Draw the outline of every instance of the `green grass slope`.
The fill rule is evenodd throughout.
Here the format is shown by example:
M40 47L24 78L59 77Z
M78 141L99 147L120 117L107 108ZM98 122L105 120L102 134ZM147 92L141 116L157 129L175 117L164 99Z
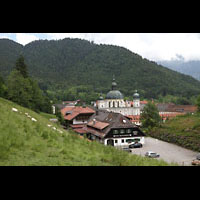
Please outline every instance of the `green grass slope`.
M200 116L199 112L194 114L189 114L181 116L178 116L168 121L159 128L157 128L153 130L149 133L150 136L169 142L174 143L183 147L196 151L200 151Z
M86 139L80 137L71 131L64 130L57 125L49 122L48 117L44 117L44 114L40 115L28 109L24 108L4 99L0 98L0 166L110 166L163 166L170 165L165 162L129 154L129 153L111 147L107 147L97 142L91 142ZM55 128L63 131L63 134L47 126L49 124L55 127ZM31 117L35 118L37 122L32 121L24 113L28 113ZM18 108L19 112L13 112L12 108Z

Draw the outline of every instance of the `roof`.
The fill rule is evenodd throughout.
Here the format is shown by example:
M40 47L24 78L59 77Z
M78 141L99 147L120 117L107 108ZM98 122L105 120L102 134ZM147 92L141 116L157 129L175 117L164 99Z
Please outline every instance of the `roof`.
M61 112L66 120L71 120L78 116L78 115L83 114L94 114L95 112L96 111L91 108L87 107L76 106L76 107L74 106L72 107L66 107L61 110Z
M197 106L191 105L176 105L172 103L160 103L156 105L160 113L161 112L181 112L181 113L196 112L197 110Z
M136 128L137 126L132 123L128 118L119 113L108 112L103 110L99 110L98 113L91 116L87 125L84 129L94 134L100 136L98 137L103 137L109 133L111 129L118 128ZM94 121L94 119L96 120L95 123L97 125L93 125Z
M108 92L106 96L106 99L123 99L124 98L122 94L119 90L112 90Z
M74 131L81 134L86 133L88 132L82 128L78 129L73 129Z
M145 100L142 101L140 101L140 104L147 104L149 102Z
M102 122L98 121L90 121L87 125L101 130L107 127L108 125L109 127L109 123Z
M74 129L81 128L82 128L86 125L84 124L71 124L70 127Z

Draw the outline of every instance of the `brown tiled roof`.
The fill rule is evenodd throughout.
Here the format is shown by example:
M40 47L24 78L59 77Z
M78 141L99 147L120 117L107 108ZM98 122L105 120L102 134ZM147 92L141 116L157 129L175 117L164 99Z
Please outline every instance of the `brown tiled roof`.
M197 110L197 106L191 105L176 105L172 103L160 103L156 105L160 113L161 112L179 112L183 113L192 112L196 112Z
M110 125L109 124L109 123L102 122L98 121L90 121L87 125L101 130Z
M78 128L80 129L73 129L75 132L80 133L87 133L87 131L82 128Z
M106 111L100 110L99 109L98 114L95 114L90 117L88 124L92 124L94 119L99 122L102 122L102 126L99 126L102 128L103 126L103 124L109 124L109 125L104 127L103 129L99 130L96 128L90 126L90 125L83 128L90 132L100 137L104 137L111 129L116 128L133 128L137 127L126 117L119 113L108 112Z
M72 109L76 106L68 106L70 107L66 107L62 109L61 108L61 112L63 115L64 117L66 114L66 113L72 110L74 110Z
M87 107L76 106L78 107L72 106L74 107L66 107L61 110L61 112L66 120L71 120L73 119L80 114L92 114L96 112L91 108ZM67 115L66 114L67 112L71 112Z
M74 129L81 128L82 128L87 125L83 124L73 124L75 125L71 124L70 127Z
M101 138L105 137L106 134L104 132L96 130L94 128L87 126L82 129L85 130L87 134L87 132L88 132L93 134Z

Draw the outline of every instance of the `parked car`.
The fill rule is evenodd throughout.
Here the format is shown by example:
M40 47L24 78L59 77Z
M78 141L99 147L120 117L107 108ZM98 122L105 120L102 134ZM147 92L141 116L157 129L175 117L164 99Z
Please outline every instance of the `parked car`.
M197 160L200 160L200 152L196 157Z
M146 158L147 157L156 158L160 156L160 155L155 152L151 151L149 151L145 153Z
M129 144L129 148L141 148L143 145L141 143L135 142L137 143L134 143L130 145Z
M198 159L194 160L193 160L191 164L194 165L200 166L200 160L196 160Z

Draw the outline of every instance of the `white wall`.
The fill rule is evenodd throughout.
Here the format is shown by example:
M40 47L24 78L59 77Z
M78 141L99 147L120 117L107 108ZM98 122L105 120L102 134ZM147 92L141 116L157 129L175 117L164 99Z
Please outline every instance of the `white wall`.
M145 140L144 137L132 137L126 138L128 137L124 138L112 138L113 139L114 141L114 146L127 146L131 144L131 143L126 142L127 139L136 139L137 138L141 140L139 141L141 144L145 144ZM107 145L107 140L110 139L112 139L110 138L108 138L104 140L104 145ZM115 141L116 139L118 142L116 144ZM122 143L122 140L124 140L124 143Z
M87 122L87 120L82 121L84 120L77 120L76 118L74 119L73 120L73 124L86 124Z

